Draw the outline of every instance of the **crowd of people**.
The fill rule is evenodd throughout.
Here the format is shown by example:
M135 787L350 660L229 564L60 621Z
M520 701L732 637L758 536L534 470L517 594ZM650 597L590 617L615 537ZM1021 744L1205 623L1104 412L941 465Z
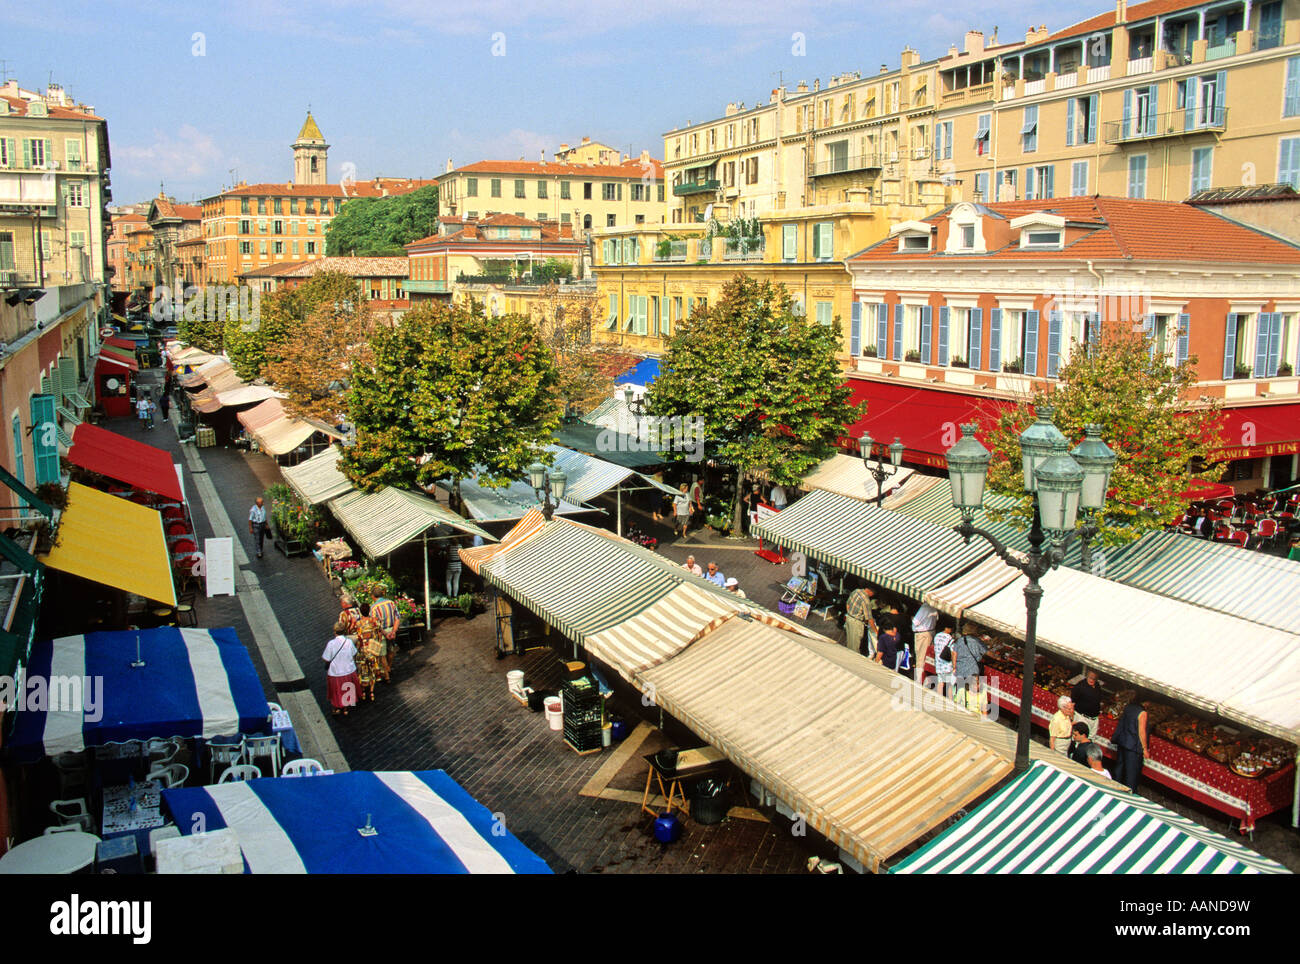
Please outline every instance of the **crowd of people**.
M725 577L715 562L708 562L707 567L707 572L699 566L693 554L688 556L682 567L694 575L700 576L717 586L742 598L747 598L745 593L739 586L738 580L733 577Z
M393 657L396 651L396 636L401 620L396 603L385 597L358 604L353 598L346 594L341 597L341 613L334 626L334 635L326 645L322 658L327 664L328 693L333 715L347 715L352 707L365 700L374 701L377 682L390 682Z

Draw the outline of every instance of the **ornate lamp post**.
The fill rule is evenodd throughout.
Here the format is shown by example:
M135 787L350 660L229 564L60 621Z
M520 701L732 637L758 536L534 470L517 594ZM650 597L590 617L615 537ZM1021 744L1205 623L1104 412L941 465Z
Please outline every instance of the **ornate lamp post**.
M897 436L894 441L888 448L892 471L886 471L883 459L877 459L874 466L871 458L874 441L869 434L864 433L859 442L860 454L869 472L876 482L877 491L875 503L878 508L881 504L883 493L883 481L897 473L901 463L905 447Z
M973 525L974 512L981 510L990 454L975 438L975 424L962 425L963 436L947 453L953 505L961 512L962 522L953 528L968 543L975 534L985 539L1004 562L1024 574L1028 580L1024 592L1027 610L1022 688L1014 768L1018 774L1028 768L1032 715L1037 614L1043 591L1038 580L1063 560L1068 540L1077 536L1087 544L1098 532L1091 521L1076 529L1076 520L1081 506L1091 514L1103 508L1109 478L1116 456L1100 439L1101 426L1088 426L1087 439L1074 450L1083 456L1083 465L1067 451L1068 442L1052 422L1052 408L1045 406L1037 408L1037 420L1020 437L1025 491L1033 495L1033 519L1028 535L1030 549L1026 559L1014 554L995 537Z
M539 462L534 462L528 469L531 484L539 500L542 501L541 510L546 520L550 521L563 498L567 485L567 475L559 468L551 470Z
M624 389L623 396L625 403L636 419L637 433L637 442L640 443L640 420L645 411L645 402L643 397L637 396L633 389L629 387Z

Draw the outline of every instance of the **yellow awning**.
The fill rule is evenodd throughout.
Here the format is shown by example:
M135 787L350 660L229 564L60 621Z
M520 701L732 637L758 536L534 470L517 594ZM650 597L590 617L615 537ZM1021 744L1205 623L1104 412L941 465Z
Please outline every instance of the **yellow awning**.
M159 511L73 482L69 484L67 504L59 522L55 547L42 560L47 566L170 605L176 604L170 556Z

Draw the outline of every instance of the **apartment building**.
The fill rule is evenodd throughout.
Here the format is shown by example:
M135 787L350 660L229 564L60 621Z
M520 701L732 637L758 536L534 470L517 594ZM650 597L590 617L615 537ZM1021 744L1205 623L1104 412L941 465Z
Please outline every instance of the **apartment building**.
M590 230L618 225L662 223L665 203L664 172L662 163L643 151L639 158L624 158L616 163L562 163L486 160L453 169L449 160L446 172L439 179L439 216L479 220L495 214L506 214L539 222L549 221L571 226L577 238L584 239ZM602 145L584 145L597 149Z
M125 208L109 208L110 230L106 242L106 248L113 312L120 315L125 312L126 302L131 290L128 279L128 232L148 226L147 213Z
M562 143L559 150L553 155L556 162L562 164L589 164L611 166L618 166L621 162L619 149L609 145L593 141L585 135L579 144L571 146L566 143Z
M151 287L163 286L173 290L178 283L183 282L184 274L179 245L184 242L201 236L202 207L198 205L177 204L175 199L161 193L151 201L146 221L153 232L154 255L153 260L154 275Z
M961 55L954 49L937 63L940 91L934 138L952 155L949 177L961 184L964 198L981 202L1100 194L1179 202L1200 191L1278 182L1300 186L1300 0L1189 3L1163 0L1132 4L1119 0L1114 9L1055 32L1031 27L1020 44L984 47L982 33L972 32Z
M299 288L317 274L326 271L342 273L354 279L368 302L374 319L382 321L395 321L411 304L405 287L410 277L409 259L405 257L339 257L327 256L314 260L274 263L249 271L244 277L248 283L255 284L264 292Z
M854 432L903 439L908 461L939 466L960 422L990 419L1002 407L1036 389L1050 388L1074 352L1086 350L1109 330L1143 332L1175 364L1194 358L1199 379L1186 404L1214 397L1225 404L1225 446L1215 454L1231 464L1231 478L1241 489L1287 484L1300 474L1300 291L1296 284L1300 247L1185 203L1101 197L975 204L964 201L924 219L896 222L887 238L846 259L862 323L850 380L856 398L869 401L867 416Z

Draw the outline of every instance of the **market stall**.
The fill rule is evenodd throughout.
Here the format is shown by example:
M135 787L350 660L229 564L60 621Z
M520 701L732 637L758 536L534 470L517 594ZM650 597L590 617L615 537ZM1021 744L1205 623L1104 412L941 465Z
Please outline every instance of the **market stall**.
M585 504L611 490L616 492L616 532L623 535L623 492L654 490L669 496L676 496L677 490L660 482L649 476L617 464L557 445L550 445L546 449L552 456L553 466L563 470L567 476L566 501L575 505Z
M800 487L807 491L823 490L865 502L874 501L877 491L876 482L863 458L836 453L815 467L801 480ZM886 495L904 485L913 475L913 470L906 467L897 467L882 484L881 491Z
M501 487L491 487L476 474L459 482L459 492L465 511L478 523L512 522L522 518L531 510L539 508L541 503L527 481L515 481ZM571 515L599 511L584 507L564 499L555 511L556 515ZM439 482L439 487L450 493L453 487L450 482Z
M304 502L310 505L318 505L353 490L353 486L338 467L342 452L338 446L332 445L327 449L296 466L282 468L282 474L285 480Z
M358 771L293 779L258 779L199 788L163 790L163 806L183 835L229 828L235 831L247 873L466 874L551 873L545 862L503 827L494 815L441 770L373 772Z
M286 413L280 400L273 397L238 413L237 418L248 434L263 452L277 458L288 455L318 436L325 439L326 446L333 439L342 439L344 434L317 420L292 417Z
M184 502L176 467L169 454L160 449L92 425L82 424L73 429L73 444L66 456L72 464L94 473L127 485L133 489L157 494L178 503Z
M94 372L94 386L95 398L107 416L130 416L133 412L132 385L139 368L133 352L127 353L105 344L96 360Z
M1112 787L1090 784L1052 764L1038 761L957 823L889 870L893 874L1082 874L1186 874L1289 873L1284 866L1137 795Z
M148 630L92 633L36 642L26 669L27 678L64 680L68 701L60 702L54 695L42 705L20 706L7 747L23 762L108 744L159 737L207 738L239 732L261 732L268 724L269 708L250 655L233 628L183 629L168 627Z

